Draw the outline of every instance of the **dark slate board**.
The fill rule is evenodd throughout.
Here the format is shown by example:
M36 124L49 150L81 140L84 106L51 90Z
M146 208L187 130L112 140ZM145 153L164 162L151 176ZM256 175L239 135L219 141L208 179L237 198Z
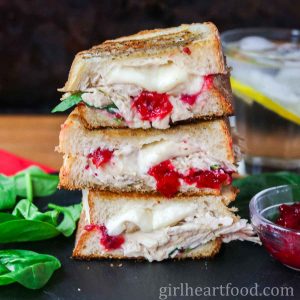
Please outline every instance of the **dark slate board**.
M46 241L0 246L3 249L15 248L22 249L27 249L43 253L51 254L59 258L62 264L62 268L56 271L51 279L43 289L35 291L29 290L17 284L0 287L0 299L73 299L83 300L88 299L128 299L132 300L137 299L159 299L160 287L180 287L180 283L195 288L216 287L230 283L235 287L252 287L255 283L259 284L259 288L288 286L293 287L294 297L289 297L289 299L300 299L300 273L285 267L273 260L263 248L248 242L235 241L224 245L220 253L212 260L190 261L167 261L159 263L153 263L130 261L75 261L70 258L75 237L69 238L59 237ZM68 205L80 201L80 193L74 192L59 191L54 196L34 201L43 209L49 201L63 205ZM179 293L177 297L173 296L167 299L188 299L192 297L181 297ZM257 297L231 297L226 299L253 299ZM217 291L215 296L210 299L225 299ZM274 299L287 299L286 297L277 297ZM196 297L203 299L208 299L211 297Z

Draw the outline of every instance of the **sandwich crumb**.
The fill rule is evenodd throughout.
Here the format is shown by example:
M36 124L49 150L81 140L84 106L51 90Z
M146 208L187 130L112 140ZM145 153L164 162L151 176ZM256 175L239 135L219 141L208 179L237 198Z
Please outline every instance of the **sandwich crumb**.
M118 267L122 267L123 265L121 262L118 266Z
M113 267L115 265L112 263L111 262L110 267Z
M81 289L80 288L77 289L80 293Z

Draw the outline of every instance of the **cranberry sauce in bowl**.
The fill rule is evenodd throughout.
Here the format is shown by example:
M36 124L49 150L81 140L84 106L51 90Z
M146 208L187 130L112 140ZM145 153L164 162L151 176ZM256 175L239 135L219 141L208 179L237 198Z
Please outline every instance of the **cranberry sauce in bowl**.
M285 265L296 270L300 270L300 186L296 185L285 185L267 189L262 191L253 197L250 203L250 207L251 221L265 248L271 255L273 257Z

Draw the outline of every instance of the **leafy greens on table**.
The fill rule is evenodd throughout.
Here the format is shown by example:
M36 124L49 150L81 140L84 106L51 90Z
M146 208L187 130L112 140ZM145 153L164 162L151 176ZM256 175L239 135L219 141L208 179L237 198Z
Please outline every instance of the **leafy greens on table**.
M264 173L256 175L251 175L243 178L235 179L232 184L239 189L239 192L236 201L233 202L233 205L239 209L239 215L243 218L249 218L249 203L252 197L259 192L263 190L271 187L289 184L296 185L300 185L300 175L290 172L277 172L273 173Z
M13 176L7 176L0 174L0 210L11 209L15 206L18 197L26 197L31 202L34 197L41 197L48 196L56 192L58 183L58 176L45 173L44 171L37 167L30 167L23 171Z
M81 211L81 204L77 204L65 207L53 204L48 204L49 211L41 212L36 205L32 203L34 197L41 197L50 195L57 191L58 176L48 174L37 167L31 167L13 176L0 175L0 244L16 242L25 242L49 239L62 234L67 237L71 236L76 228L76 223L79 218ZM50 278L54 271L60 267L60 261L52 256L37 253L25 250L0 250L0 286L12 283L17 282L28 288L37 289L45 285Z
M48 281L51 277L54 271L61 267L61 265L58 259L52 256L38 253L26 250L0 250L0 285L7 285L12 283L17 282L30 289L38 289L44 286Z

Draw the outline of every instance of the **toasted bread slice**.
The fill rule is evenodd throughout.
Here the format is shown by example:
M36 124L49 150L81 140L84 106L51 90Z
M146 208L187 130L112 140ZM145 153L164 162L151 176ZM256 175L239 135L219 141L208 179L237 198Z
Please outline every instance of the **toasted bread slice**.
M192 120L208 120L224 116L231 116L234 112L232 102L232 94L228 75L217 75L214 79L214 83L212 88L204 92L198 97L197 102L193 107L189 108L190 113L187 117L183 117L183 120L173 122L171 117L169 125L178 124L185 122L189 122ZM125 119L116 118L114 114L107 113L107 111L80 104L82 105L78 105L78 112L86 128L93 129L104 127L122 128L129 127L135 127L135 124L125 121ZM143 122L138 127L148 126L152 128L153 124Z
M101 86L106 79L107 75L111 70L120 66L143 66L151 64L164 65L171 63L196 72L200 75L217 74L226 74L227 70L224 60L219 34L217 29L214 24L210 23L197 24L194 24L165 29L159 29L143 31L133 35L113 40L109 40L86 51L78 53L73 61L68 80L65 85L60 91L67 92L82 91L88 88Z

